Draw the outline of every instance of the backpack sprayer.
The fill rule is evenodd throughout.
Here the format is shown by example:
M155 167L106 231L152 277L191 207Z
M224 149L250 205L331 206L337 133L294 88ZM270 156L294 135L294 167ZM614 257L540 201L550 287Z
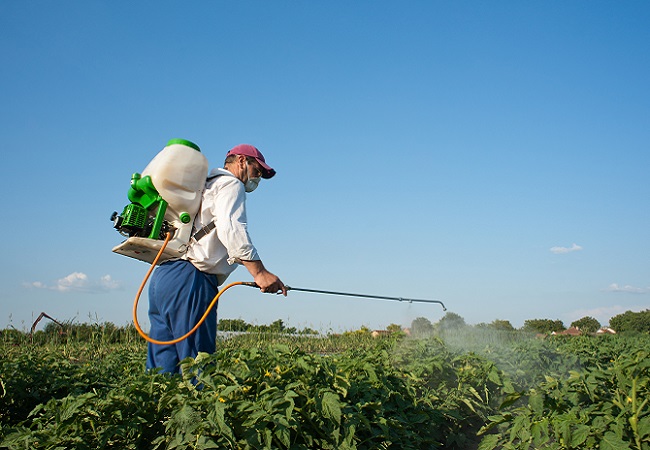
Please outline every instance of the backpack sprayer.
M195 143L181 139L172 139L154 158L141 173L134 173L131 178L131 185L127 195L131 203L124 208L121 215L114 211L111 217L115 229L128 239L113 248L113 252L134 258L151 264L139 288L134 301L133 310L134 325L139 334L150 343L161 345L169 345L177 343L192 335L203 323L224 292L233 286L240 285L260 288L256 283L239 281L228 284L218 292L197 324L186 334L176 339L168 341L159 341L149 337L140 327L137 317L137 308L140 296L155 266L167 260L182 256L187 249L192 233L194 218L198 212L208 170L208 161ZM285 286L287 291L295 291L384 300L440 304L445 312L446 308L442 301L338 292Z
M110 216L116 230L128 239L113 248L113 252L151 263L161 248L167 234L172 232L172 237L164 248L158 262L180 257L185 253L191 236L194 219L200 207L202 194L208 171L208 161L195 143L181 139L172 139L154 158L141 173L134 173L131 178L131 184L127 195L131 203L124 208L121 215L115 212Z

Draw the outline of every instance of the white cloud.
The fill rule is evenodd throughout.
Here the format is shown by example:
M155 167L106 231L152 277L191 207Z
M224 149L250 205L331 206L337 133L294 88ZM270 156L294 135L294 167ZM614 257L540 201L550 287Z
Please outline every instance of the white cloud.
M635 287L630 285L620 286L616 283L612 283L606 288L602 291L621 293L644 294L650 292L650 287L646 288Z
M81 272L74 272L64 277L59 279L54 284L47 284L40 281L35 281L27 284L27 287L51 290L62 292L104 292L121 288L120 283L114 280L110 275L104 275L97 281L90 280L86 274Z
M551 252L555 254L564 254L576 251L579 251L583 249L582 247L574 243L573 243L571 247L567 247L555 246L551 248L550 249Z
M103 286L106 290L110 290L119 289L120 285L118 281L113 280L111 276L107 274L101 277L100 282L101 286Z
M54 286L53 289L63 292L74 290L86 290L89 282L86 274L79 272L73 272L67 276L58 280Z

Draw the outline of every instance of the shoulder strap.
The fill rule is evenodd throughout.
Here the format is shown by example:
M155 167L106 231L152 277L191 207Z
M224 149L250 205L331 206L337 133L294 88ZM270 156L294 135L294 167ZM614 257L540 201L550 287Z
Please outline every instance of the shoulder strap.
M216 220L204 226L191 236L193 240L198 241L211 232L216 226ZM206 182L216 178L223 174L216 174L207 177Z

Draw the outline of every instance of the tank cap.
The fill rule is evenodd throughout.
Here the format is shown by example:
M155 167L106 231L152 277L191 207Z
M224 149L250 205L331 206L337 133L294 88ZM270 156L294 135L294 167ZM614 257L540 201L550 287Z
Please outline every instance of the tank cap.
M182 223L186 224L190 222L191 221L191 217L189 213L185 212L184 212L180 214L179 218Z
M199 146L192 142L188 140L176 138L168 141L167 146L173 145L176 144L184 145L194 149L200 152L200 150Z

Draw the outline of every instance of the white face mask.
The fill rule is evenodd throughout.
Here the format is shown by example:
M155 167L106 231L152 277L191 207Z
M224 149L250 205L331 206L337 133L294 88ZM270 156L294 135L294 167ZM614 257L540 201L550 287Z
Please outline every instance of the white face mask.
M258 186L261 179L262 178L258 177L256 178L249 178L245 184L245 191L248 193L253 192Z
M249 172L249 166L248 162L246 162L246 166L247 180L245 183L245 192L249 193L254 191L258 186L261 179L260 177L250 178L248 174Z

